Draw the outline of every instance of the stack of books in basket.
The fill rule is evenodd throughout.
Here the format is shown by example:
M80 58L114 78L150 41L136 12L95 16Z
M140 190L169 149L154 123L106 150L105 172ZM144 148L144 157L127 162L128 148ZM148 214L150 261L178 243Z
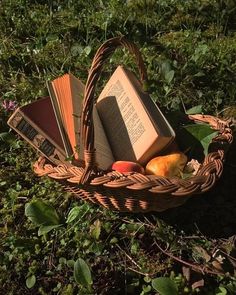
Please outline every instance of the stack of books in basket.
M110 169L115 161L129 161L138 163L143 166L151 159L165 149L174 140L175 135L174 131L159 108L147 93L143 91L141 84L134 74L122 66L118 66L110 78L93 106L93 119L95 139L96 157L98 168L103 170ZM64 163L67 165L79 163L79 165L83 165L83 145L81 133L81 115L83 104L84 84L72 74L68 73L51 81L47 82L49 96L38 99L26 105L19 107L8 120L8 124L34 148L38 150L41 154L54 164L59 164Z

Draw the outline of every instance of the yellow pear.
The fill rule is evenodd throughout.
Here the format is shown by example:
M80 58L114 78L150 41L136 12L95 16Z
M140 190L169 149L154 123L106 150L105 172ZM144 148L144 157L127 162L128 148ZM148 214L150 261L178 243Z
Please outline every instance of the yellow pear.
M179 177L185 166L187 162L187 157L184 153L180 152L176 152L168 155L158 156L150 160L146 166L146 174L151 174L168 177L172 177L176 176Z

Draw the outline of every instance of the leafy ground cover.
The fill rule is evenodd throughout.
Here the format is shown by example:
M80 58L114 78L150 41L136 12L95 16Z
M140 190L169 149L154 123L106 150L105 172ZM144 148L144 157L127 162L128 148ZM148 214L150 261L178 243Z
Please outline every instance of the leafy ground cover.
M209 294L236 294L235 268L236 258L235 254L236 172L235 142L229 150L222 179L208 194L190 198L185 205L160 213L138 214L128 214L113 212L82 202L62 190L56 183L46 178L38 178L32 174L31 165L39 156L7 127L6 121L16 103L20 105L47 94L45 81L70 70L85 82L92 58L99 45L108 38L121 34L126 35L139 46L146 62L149 78L149 87L153 97L165 111L175 111L201 104L206 113L228 117L235 116L236 73L236 26L235 1L218 0L212 1L205 0L195 1L166 0L160 1L144 0L76 1L58 1L2 0L0 8L0 145L1 150L0 157L0 294L7 294ZM118 51L108 62L104 72L104 81L116 64L123 62L135 70L132 58L126 52Z

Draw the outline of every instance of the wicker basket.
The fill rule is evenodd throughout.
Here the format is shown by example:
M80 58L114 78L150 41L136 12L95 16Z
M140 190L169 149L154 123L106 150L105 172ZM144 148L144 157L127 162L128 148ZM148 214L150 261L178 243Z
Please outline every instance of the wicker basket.
M81 122L84 147L84 152L85 166L81 167L62 164L57 166L47 163L45 158L40 157L34 165L34 172L39 176L47 175L52 178L61 183L64 189L72 193L77 197L87 201L101 205L108 209L117 210L125 212L134 212L163 211L169 208L180 206L191 196L195 194L201 194L212 188L220 177L222 173L225 156L225 152L232 141L232 131L228 121L224 121L212 116L196 115L189 116L189 120L204 122L208 123L214 129L219 130L219 135L212 141L213 151L209 153L202 163L196 175L186 179L175 178L168 178L151 175L144 175L137 173L121 173L114 171L102 171L97 168L96 161L96 153L94 145L94 130L92 114L92 107L96 100L94 96L96 84L101 74L102 68L105 62L118 47L122 46L128 49L130 53L135 56L141 80L144 85L147 76L143 61L139 51L135 45L123 37L116 37L107 41L98 49L93 60L86 84L85 89Z

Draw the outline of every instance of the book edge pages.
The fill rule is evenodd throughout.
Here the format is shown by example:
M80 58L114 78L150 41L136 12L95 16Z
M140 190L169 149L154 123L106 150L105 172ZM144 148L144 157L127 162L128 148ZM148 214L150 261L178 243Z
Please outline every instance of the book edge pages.
M54 89L51 81L47 81L46 83L51 100L54 112L57 122L57 123L61 136L64 146L67 159L68 158L70 158L73 153L68 137L64 128L60 110L58 104L56 94L54 91Z

